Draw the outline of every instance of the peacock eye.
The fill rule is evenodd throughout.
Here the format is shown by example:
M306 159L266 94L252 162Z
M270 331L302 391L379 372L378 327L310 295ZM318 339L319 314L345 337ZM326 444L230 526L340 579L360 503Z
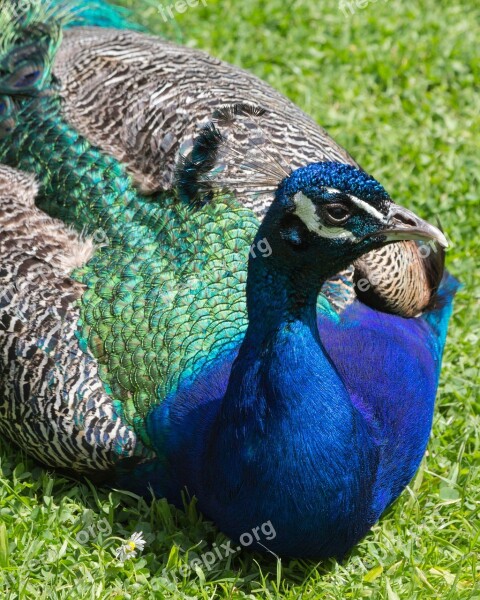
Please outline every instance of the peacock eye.
M17 73L17 77L13 87L18 89L19 88L24 88L29 87L35 84L39 79L41 75L41 70L37 68L25 67Z
M324 209L324 220L332 225L340 225L346 222L350 218L351 214L350 210L345 205L338 203L333 203L325 206Z

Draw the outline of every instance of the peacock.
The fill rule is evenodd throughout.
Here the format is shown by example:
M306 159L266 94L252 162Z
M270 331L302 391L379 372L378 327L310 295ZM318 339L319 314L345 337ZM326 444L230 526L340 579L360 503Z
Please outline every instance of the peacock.
M458 282L443 268L444 233L393 201L384 188L293 104L251 76L196 51L177 47L129 27L122 13L97 0L85 7L63 2L34 2L22 11L2 11L0 75L0 431L45 464L88 476L97 482L164 497L180 506L184 490L197 497L200 510L234 540L270 521L277 533L272 540L253 539L252 548L286 556L343 557L366 533L409 482L418 467L428 441L447 327ZM381 271L385 275L363 296L358 281Z

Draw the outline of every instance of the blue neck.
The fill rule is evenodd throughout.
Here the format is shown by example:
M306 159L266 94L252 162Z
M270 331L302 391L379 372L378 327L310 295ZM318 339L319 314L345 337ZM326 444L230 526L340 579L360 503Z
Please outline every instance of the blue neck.
M313 288L306 278L300 272L296 275L304 282L292 283L292 276L288 273L270 268L269 258L259 257L250 259L247 286L247 307L249 324L240 351L238 361L246 361L245 366L249 364L251 358L257 357L260 350L265 347L273 348L277 342L277 338L282 336L289 327L302 329L311 339L311 343L317 346L320 342L316 321L316 301L319 291L319 287Z
M256 527L269 520L282 531L268 548L280 550L287 539L291 549L297 538L301 553L305 555L305 542L311 530L322 531L331 553L333 536L338 538L338 554L366 531L369 524L367 490L371 490L376 464L376 452L373 448L368 426L354 407L340 378L321 345L316 322L316 301L321 281L314 283L300 268L287 272L277 268L278 262L269 258L250 258L247 292L249 326L231 372L225 396L205 442L205 452L201 458L202 476L198 496L202 498L201 509L207 514L215 515L220 528L236 539L250 527ZM362 448L360 453L352 453L350 448ZM314 554L320 556L317 539ZM282 482L283 490L278 490L278 482ZM345 498L339 499L339 489Z

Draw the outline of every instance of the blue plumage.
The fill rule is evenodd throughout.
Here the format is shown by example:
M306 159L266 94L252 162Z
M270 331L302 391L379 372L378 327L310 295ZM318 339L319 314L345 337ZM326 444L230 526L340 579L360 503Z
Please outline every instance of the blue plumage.
M414 319L408 319L376 311L358 301L347 308L339 321L320 313L318 319L322 342L348 389L352 402L374 429L375 438L381 449L378 474L375 480L372 507L376 520L383 511L400 493L416 472L424 453L430 433L436 392L448 323L451 314L453 297L458 287L458 282L450 275L445 275L437 297L437 307L430 312Z
M184 486L199 498L199 507L234 539L269 519L276 527L277 537L269 541L268 549L277 553L318 557L343 554L368 531L386 508L407 485L421 461L429 435L441 359L452 300L458 285L452 276L446 275L437 296L437 308L413 320L381 313L355 300L340 316L327 305L315 315L318 286L337 266L334 261L349 244L344 238L312 239L298 219L281 226L292 200L302 189L319 207L329 202L334 184L344 194L355 192L379 211L391 212L391 200L379 184L362 172L323 163L298 170L278 190L276 199L256 237L269 239L273 250L271 259L250 258L247 298L250 325L239 349L210 367L209 371L181 389L147 417L149 436L158 442L158 452L168 456L158 480L170 485L159 490L180 504L180 491ZM361 223L351 222L352 231L370 241L377 225L363 213ZM318 266L317 242L329 260ZM284 248L285 241L299 254L296 258Z
M420 464L430 433L435 396L453 295L459 286L456 280L448 274L441 285L438 308L414 320L378 312L356 300L340 317L333 311L320 311L317 318L318 331L325 354L316 345L314 327L296 323L278 337L280 348L269 366L271 381L265 382L276 401L235 397L228 408L221 406L232 380L231 371L237 352L212 367L192 384L183 386L175 396L149 416L149 435L167 449L168 462L150 479L161 484L156 490L181 506L180 491L183 485L199 498L199 507L235 539L268 519L276 525L277 537L267 544L271 551L294 555L341 556L362 537L407 485ZM249 351L249 362L261 361L261 341L257 338ZM318 377L319 388L312 394L312 381ZM299 350L298 339L304 341Z

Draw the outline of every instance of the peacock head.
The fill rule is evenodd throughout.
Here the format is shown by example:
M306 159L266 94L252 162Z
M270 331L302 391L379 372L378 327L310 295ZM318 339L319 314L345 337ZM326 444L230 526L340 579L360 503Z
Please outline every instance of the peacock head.
M433 240L443 247L448 245L446 238L440 230L420 218L410 211L395 204L381 185L364 171L349 165L330 162L310 164L294 171L284 179L278 188L273 202L260 228L259 235L268 239L276 260L292 269L306 267L318 273L321 280L333 275L367 252L398 240L415 240L428 241Z

